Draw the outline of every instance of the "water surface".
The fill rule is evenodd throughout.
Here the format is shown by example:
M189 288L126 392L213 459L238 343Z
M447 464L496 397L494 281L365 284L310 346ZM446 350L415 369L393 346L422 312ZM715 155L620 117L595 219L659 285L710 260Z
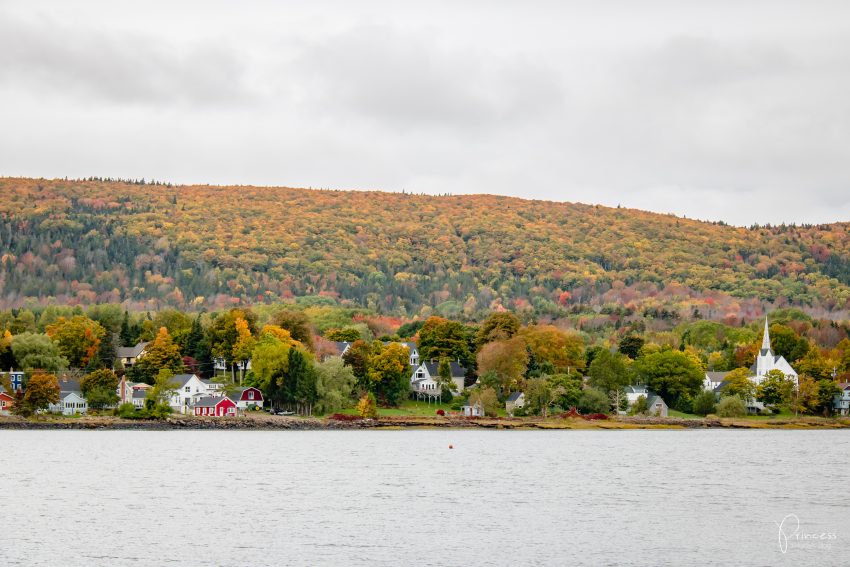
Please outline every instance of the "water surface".
M850 560L850 434L842 431L507 431L429 430L425 431L0 431L3 523L0 552L4 565L118 566L123 565L596 565L847 565ZM778 525L785 517L785 554Z

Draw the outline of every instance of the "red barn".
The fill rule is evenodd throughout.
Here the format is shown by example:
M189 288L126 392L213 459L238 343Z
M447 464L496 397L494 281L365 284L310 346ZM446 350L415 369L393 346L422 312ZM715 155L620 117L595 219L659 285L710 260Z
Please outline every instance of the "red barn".
M254 387L245 387L243 388L238 388L233 394L229 396L237 405L238 409L246 409L253 404L262 409L264 401L262 393L260 390Z
M4 411L8 411L14 403L14 399L11 395L4 391L0 391L0 412Z
M221 417L228 416L232 417L236 415L236 403L228 397L212 397L208 396L199 399L194 406L194 416L212 416Z

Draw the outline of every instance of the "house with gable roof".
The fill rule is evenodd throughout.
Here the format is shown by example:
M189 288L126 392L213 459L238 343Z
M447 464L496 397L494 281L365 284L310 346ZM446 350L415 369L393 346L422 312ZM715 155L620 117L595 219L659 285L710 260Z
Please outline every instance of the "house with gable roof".
M632 385L625 388L629 409L633 406L642 395L647 401L647 413L654 416L667 417L669 413L669 409L665 401L657 394L643 385Z
M169 401L169 404L175 412L184 413L191 413L191 408L199 397L210 394L210 389L206 383L194 374L180 374L172 377L171 381L178 384Z
M138 342L135 346L129 347L125 347L121 346L117 348L115 353L116 359L120 360L125 368L128 368L134 365L138 359L144 356L148 342Z
M194 416L231 417L236 416L237 410L236 402L226 396L204 396L197 400L192 409Z
M439 362L433 361L424 362L415 367L410 378L411 391L420 399L431 398L438 398L441 393L438 382L439 376ZM468 370L455 361L450 361L450 366L452 382L455 384L454 394L462 392L465 388L465 375Z

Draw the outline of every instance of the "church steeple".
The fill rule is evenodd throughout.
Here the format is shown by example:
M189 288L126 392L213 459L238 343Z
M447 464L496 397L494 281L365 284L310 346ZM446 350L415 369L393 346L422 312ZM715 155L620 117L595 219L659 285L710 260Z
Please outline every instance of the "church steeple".
M763 340L761 348L762 351L771 350L771 343L769 334L768 319L766 315L765 320Z

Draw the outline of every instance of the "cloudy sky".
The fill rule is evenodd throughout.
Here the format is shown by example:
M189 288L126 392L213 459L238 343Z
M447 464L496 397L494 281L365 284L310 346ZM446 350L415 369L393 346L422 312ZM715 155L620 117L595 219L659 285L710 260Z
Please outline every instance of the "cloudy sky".
M278 185L439 193L488 193L625 206L740 224L850 220L850 3L843 1L562 1L542 2L457 1L163 2L0 0L0 175L46 177L143 177L182 183Z

